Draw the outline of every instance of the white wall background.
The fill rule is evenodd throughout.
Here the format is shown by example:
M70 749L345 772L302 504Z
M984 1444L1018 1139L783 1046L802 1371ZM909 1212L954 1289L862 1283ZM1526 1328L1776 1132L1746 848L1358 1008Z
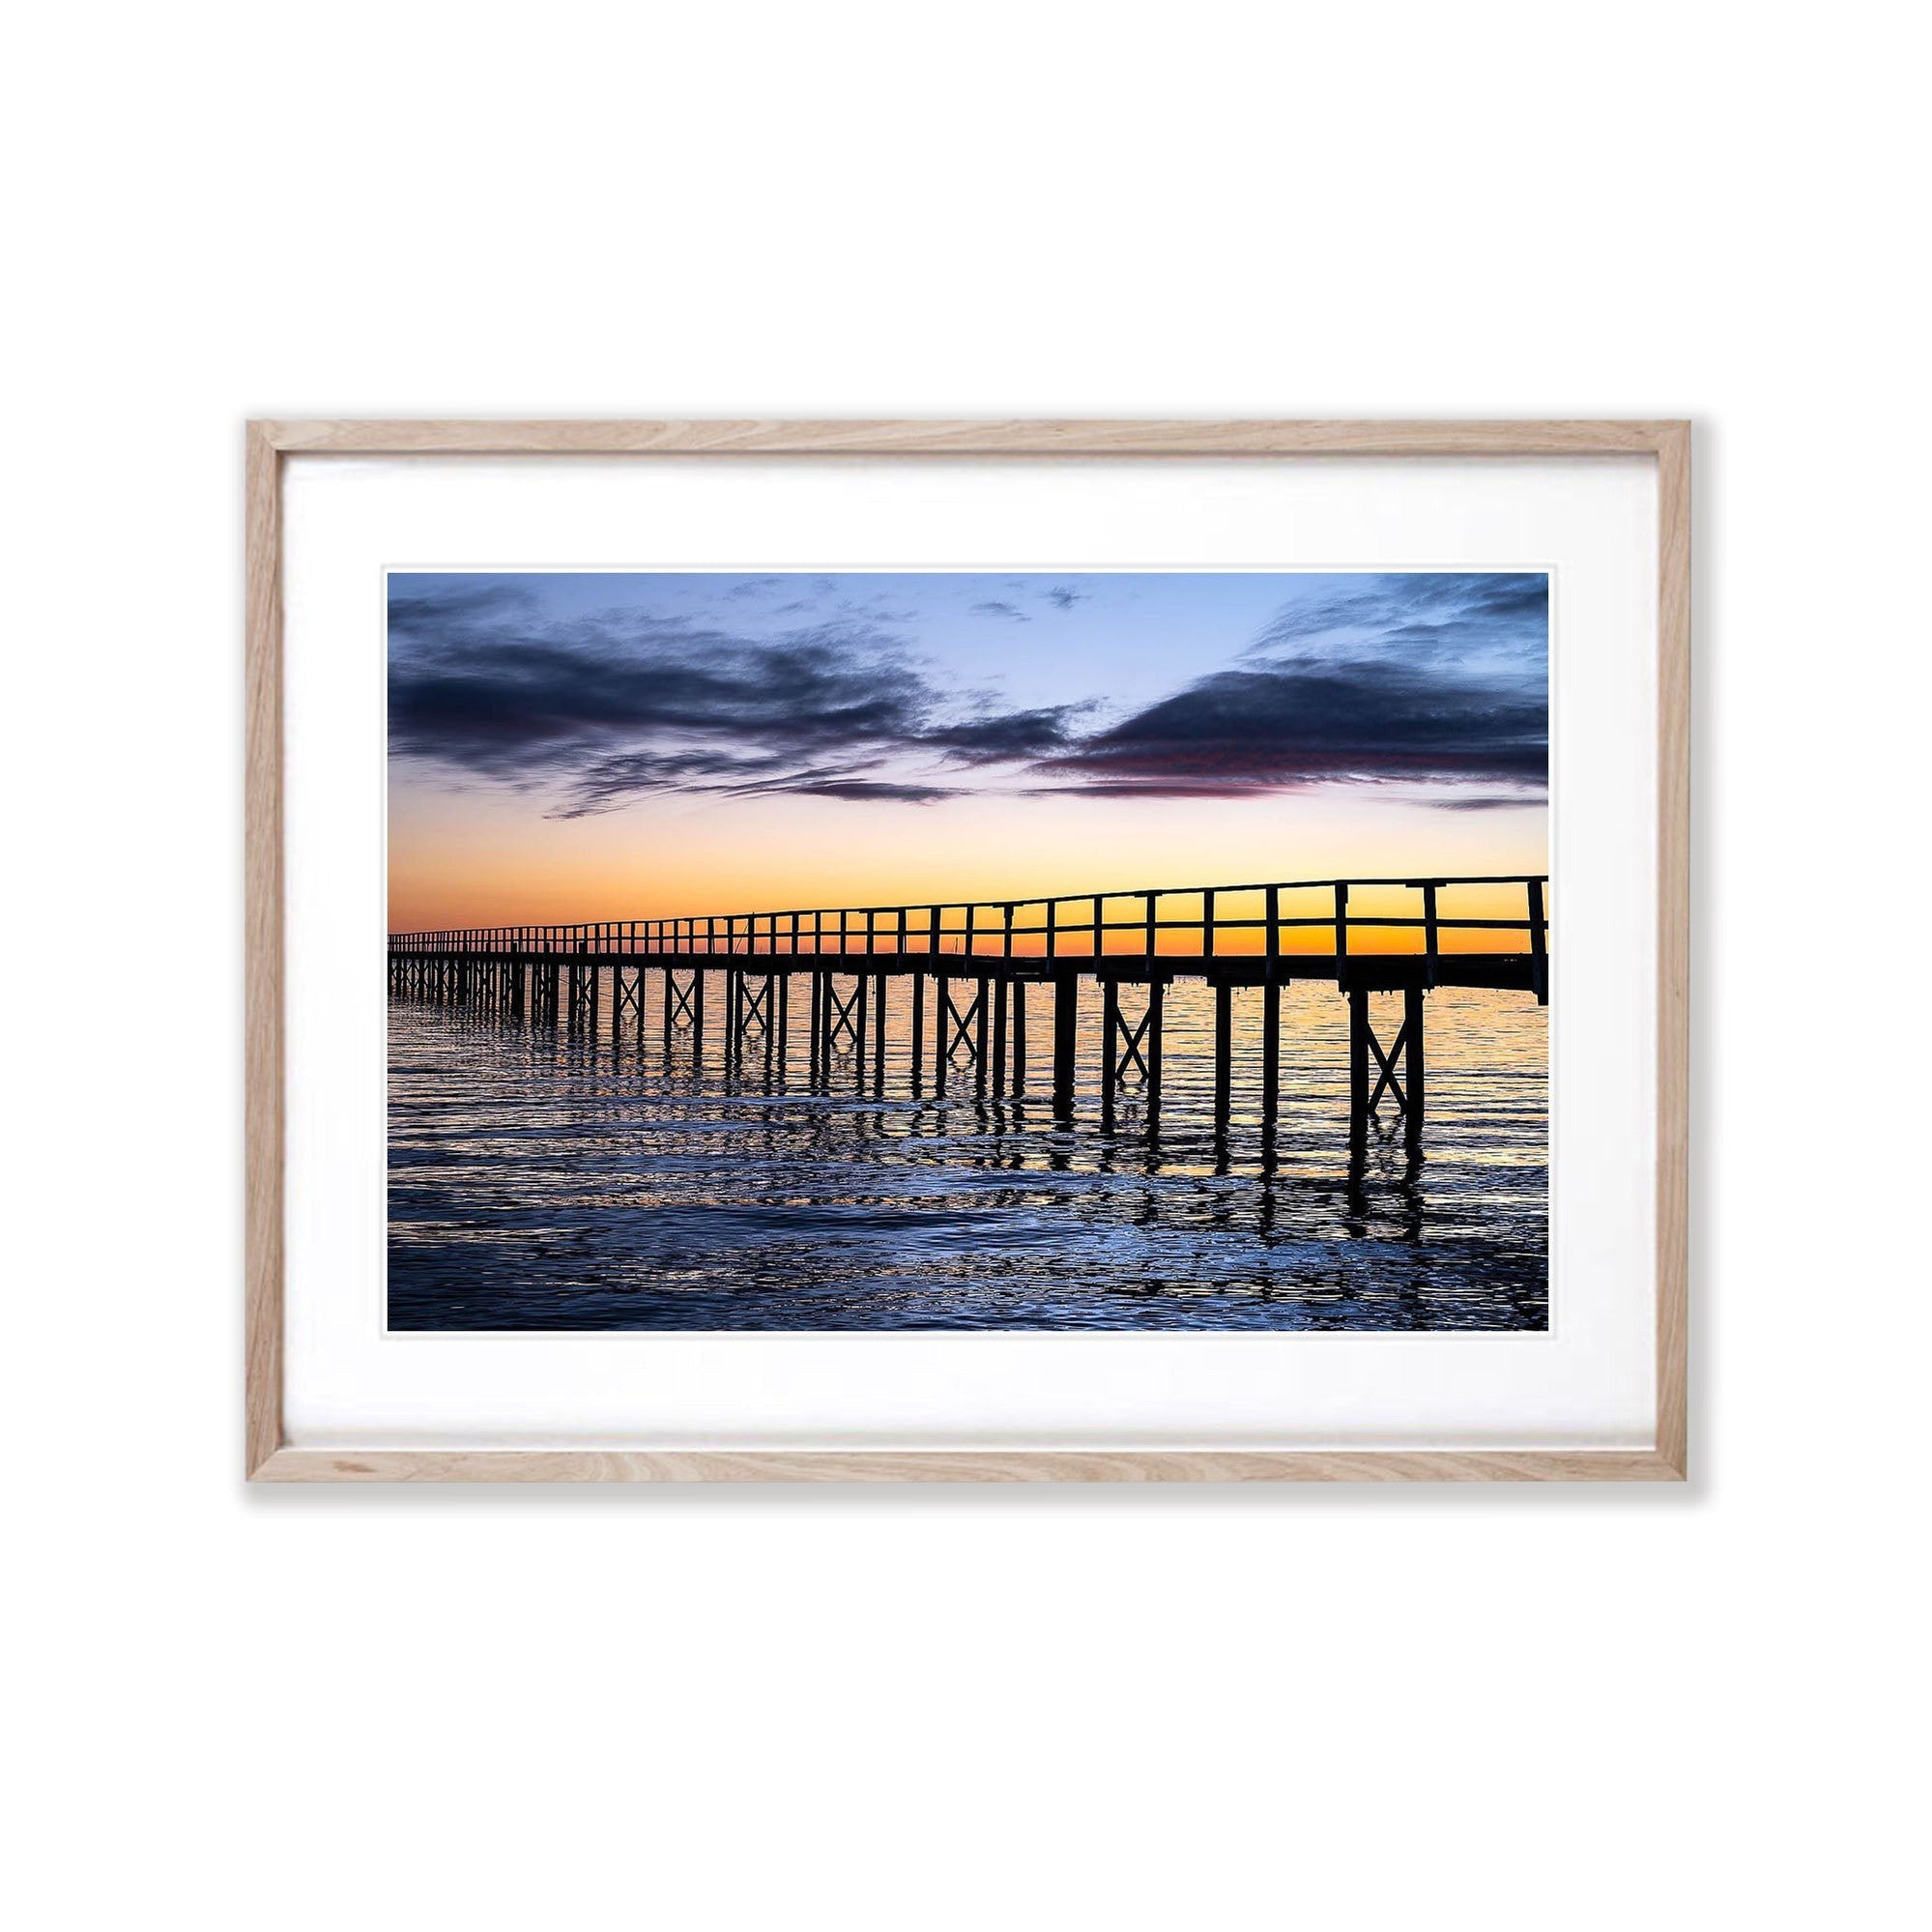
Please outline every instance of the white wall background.
M10 41L7 740L10 1125L6 1373L16 1852L5 1875L33 1927L1235 1927L1870 1926L1903 1922L1916 1892L1924 1684L1908 1571L1924 1539L1923 964L1922 778L1926 676L1922 58L1902 7L1768 14L1713 6L1072 7L99 7L30 14ZM239 1481L240 432L246 414L1690 414L1699 420L1697 1481L1682 1492L245 1493Z

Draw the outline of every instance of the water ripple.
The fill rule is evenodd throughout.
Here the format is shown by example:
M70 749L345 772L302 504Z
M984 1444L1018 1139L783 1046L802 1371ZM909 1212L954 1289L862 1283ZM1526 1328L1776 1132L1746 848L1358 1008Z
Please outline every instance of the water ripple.
M1345 1006L1332 989L1304 985L1283 991L1281 1109L1272 1150L1263 1144L1254 1037L1259 995L1236 994L1236 1081L1228 1133L1216 1135L1211 1105L1211 995L1183 980L1168 995L1166 1081L1156 1133L1138 1088L1123 1092L1107 1134L1092 1078L1079 1090L1074 1130L1056 1125L1041 1090L1051 998L1040 994L1025 1091L983 1096L957 1073L944 1099L913 1093L903 985L895 989L881 1082L870 1055L837 1057L816 1089L807 1081L805 987L794 988L789 1065L767 1074L756 1040L742 1074L721 1068L715 1032L702 1065L679 1035L666 1057L654 986L642 1037L633 1029L591 1042L421 1005L390 1006L389 1316L392 1329L851 1329L855 1328L1539 1329L1547 1325L1545 1015L1520 995L1442 989L1429 995L1427 1158L1408 1161L1392 1109L1358 1168L1346 1159ZM1098 1000L1082 999L1081 1065L1098 1065Z

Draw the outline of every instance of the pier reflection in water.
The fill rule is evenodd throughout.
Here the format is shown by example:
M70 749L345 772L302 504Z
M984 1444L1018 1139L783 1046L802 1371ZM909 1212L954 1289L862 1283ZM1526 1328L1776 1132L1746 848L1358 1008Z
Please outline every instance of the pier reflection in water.
M1430 994L1430 1116L1427 1154L1415 1157L1396 1117L1378 1120L1357 1159L1346 1147L1348 1004L1331 986L1284 987L1276 1131L1264 1135L1257 1055L1237 1046L1231 1115L1224 1132L1214 1119L1212 992L1179 979L1167 995L1164 1087L1155 1122L1134 1079L1108 1099L1091 1077L1078 1091L1072 1127L1055 1121L1037 1058L1018 1094L980 1093L969 1076L934 1094L928 1035L916 1092L906 1002L889 1000L884 1053L836 1052L815 1079L809 1064L808 985L792 985L786 1058L767 1057L759 1027L730 1063L714 1034L701 1055L681 1029L666 1045L654 1012L642 1029L587 1036L402 1000L390 1003L389 1326L399 1329L867 1329L871 1328L1535 1329L1546 1326L1546 1011L1516 994L1442 987ZM1081 1067L1098 1069L1102 991L1089 982L1080 996ZM1235 993L1236 1043L1254 1040L1262 995Z

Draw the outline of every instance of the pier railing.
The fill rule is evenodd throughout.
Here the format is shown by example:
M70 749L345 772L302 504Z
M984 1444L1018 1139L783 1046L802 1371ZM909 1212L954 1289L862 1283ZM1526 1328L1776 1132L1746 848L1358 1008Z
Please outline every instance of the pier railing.
M657 959L918 957L1070 960L1123 955L1212 958L1231 954L1271 959L1311 949L1299 942L1326 929L1336 958L1346 958L1371 933L1384 953L1391 936L1413 941L1394 949L1436 958L1447 935L1481 933L1514 941L1485 948L1543 957L1548 948L1547 875L1305 880L1122 891L1028 899L706 914L561 925L539 924L390 934L389 952ZM1521 916L1474 916L1455 911L1455 903L1480 891L1488 902L1513 895L1522 892ZM1402 894L1400 910L1360 909L1360 899Z

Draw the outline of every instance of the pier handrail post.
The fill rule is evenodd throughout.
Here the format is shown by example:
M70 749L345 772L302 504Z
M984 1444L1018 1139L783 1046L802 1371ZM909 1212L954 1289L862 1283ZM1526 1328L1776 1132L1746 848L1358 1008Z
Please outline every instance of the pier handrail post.
M929 953L936 957L941 952L941 908L937 905L930 908L929 939Z
M1003 907L1003 957L1011 959L1013 952L1013 931L1015 908L1014 903L1006 903Z
M1093 956L1098 959L1104 954L1105 938L1104 907L1104 895L1094 895L1092 903Z
M897 950L902 957L908 953L908 908L903 906L897 908Z
M1215 932L1214 928L1216 898L1216 889L1208 888L1202 891L1202 948L1204 957L1213 957L1215 953Z
M1157 894L1150 891L1144 895L1145 905L1145 937L1147 956L1151 964L1157 950L1157 924L1156 908Z
M1056 924L1057 901L1050 899L1046 902L1045 931L1045 954L1050 961L1055 957L1057 937Z
M1341 969L1348 955L1347 935L1347 909L1349 891L1347 881L1336 881L1334 885L1335 914L1335 952L1338 967L1338 984L1346 984L1346 976Z
M1432 987L1436 980L1439 947L1437 884L1431 881L1423 884L1427 984Z
M1266 954L1269 969L1269 983L1273 985L1275 972L1280 957L1280 887L1271 883L1266 889L1265 902L1266 935Z

